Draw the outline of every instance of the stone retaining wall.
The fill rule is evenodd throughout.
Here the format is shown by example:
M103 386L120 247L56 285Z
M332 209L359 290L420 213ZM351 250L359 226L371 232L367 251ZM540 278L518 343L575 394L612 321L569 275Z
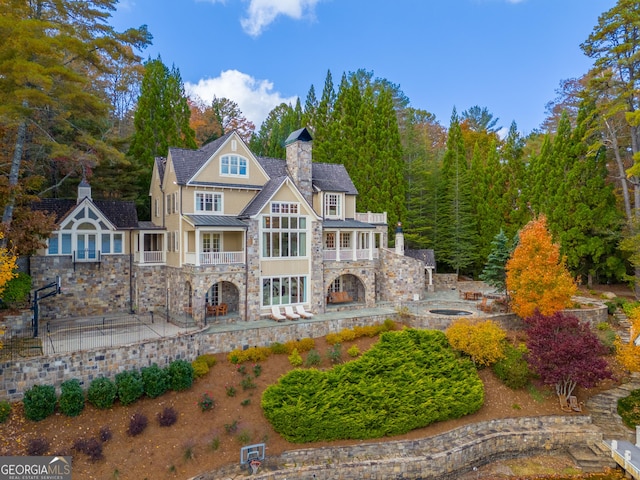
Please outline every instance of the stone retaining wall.
M264 472L250 477L259 480L307 480L313 478L328 478L343 480L378 479L382 480L399 479L456 479L462 474L477 467L502 459L514 458L552 451L556 453L572 446L592 444L602 441L602 434L588 416L548 416L544 417L526 417L494 420L467 425L436 436L421 439L380 443L366 443L358 445L294 450L286 452L279 457L266 459ZM240 474L240 467L236 465L197 476L193 480L217 480L235 478Z

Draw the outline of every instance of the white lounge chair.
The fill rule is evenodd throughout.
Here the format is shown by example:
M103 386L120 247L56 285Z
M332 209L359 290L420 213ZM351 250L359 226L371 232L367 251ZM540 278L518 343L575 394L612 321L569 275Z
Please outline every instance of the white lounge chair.
M302 317L303 318L312 318L313 316L313 314L311 313L306 311L303 305L296 305L296 313Z
M270 315L272 319L279 322L284 321L285 321L287 317L281 314L279 308L276 306L272 306L271 309L271 315Z
M293 306L285 306L284 309L286 318L290 319L291 320L297 320L301 317L293 311Z

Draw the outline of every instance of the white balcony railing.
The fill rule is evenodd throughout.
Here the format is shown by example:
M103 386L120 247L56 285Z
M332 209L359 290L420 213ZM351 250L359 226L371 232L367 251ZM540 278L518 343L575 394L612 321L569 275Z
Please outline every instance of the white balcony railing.
M355 213L354 219L365 223L378 224L387 224L387 212L379 213L365 212L367 213Z
M136 263L143 264L162 264L166 262L166 255L164 251L144 251L142 252L134 252L134 259Z
M377 259L379 255L378 249L359 249L355 250L349 249L341 249L339 252L333 248L328 250L323 250L323 259L326 261L345 261L362 260Z
M185 255L185 264L189 264L196 265L196 258L199 258L199 265L214 265L237 264L245 264L245 251L236 251L234 252L202 252L198 255L194 252L187 252Z

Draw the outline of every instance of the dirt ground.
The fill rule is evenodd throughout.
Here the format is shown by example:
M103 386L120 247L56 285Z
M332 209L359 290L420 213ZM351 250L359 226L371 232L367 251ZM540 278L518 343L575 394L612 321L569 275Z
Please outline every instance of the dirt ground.
M46 454L73 455L73 477L83 479L160 480L183 479L230 464L239 463L241 446L265 442L267 458L291 449L354 444L360 441L346 441L298 445L289 443L273 430L262 414L260 400L263 390L292 368L286 355L271 355L262 365L261 374L255 378L252 365L247 365L247 375L252 375L255 388L242 389L243 374L221 354L217 356L217 363L207 375L197 380L192 388L185 392L170 392L156 399L144 398L127 407L117 404L109 410L98 410L88 404L79 417L70 418L58 413L40 422L25 420L20 403L14 405L10 420L0 425L0 455L26 455L29 440L43 437L50 445ZM540 387L533 396L529 390L512 391L497 380L488 368L479 372L485 386L485 404L477 413L459 419L442 422L400 436L384 438L376 441L422 438L444 432L462 425L498 418L562 414L556 397L548 390ZM113 437L103 444L103 460L93 461L73 450L74 443L80 439L97 438L102 427L109 427ZM142 434L132 437L126 433L130 418L135 412L148 416L149 424ZM157 415L169 405L178 412L178 422L170 427L159 427ZM356 343L362 352L369 348L377 339L362 338L342 345L343 360L348 361L347 349ZM322 368L331 368L326 354L330 347L323 338L315 339L316 348L323 358ZM196 402L206 393L215 400L215 408L202 412ZM590 395L613 386L613 382L608 382L591 391L578 390L579 400L585 402ZM236 396L227 396L227 387L235 387ZM491 474L487 477L474 472L476 478L500 478ZM490 472L491 465L482 470Z

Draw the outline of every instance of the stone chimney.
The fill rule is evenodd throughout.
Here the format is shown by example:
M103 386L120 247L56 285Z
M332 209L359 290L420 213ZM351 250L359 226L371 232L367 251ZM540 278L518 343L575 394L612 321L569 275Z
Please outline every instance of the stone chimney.
M400 255L404 255L404 237L401 222L398 222L396 227L395 240L395 250L396 254Z
M91 194L91 188L89 184L84 177L80 183L79 183L78 187L77 204L79 204L84 198L88 198L90 200L92 199Z
M312 204L312 138L306 127L292 132L285 142L287 168L295 184L309 204Z

